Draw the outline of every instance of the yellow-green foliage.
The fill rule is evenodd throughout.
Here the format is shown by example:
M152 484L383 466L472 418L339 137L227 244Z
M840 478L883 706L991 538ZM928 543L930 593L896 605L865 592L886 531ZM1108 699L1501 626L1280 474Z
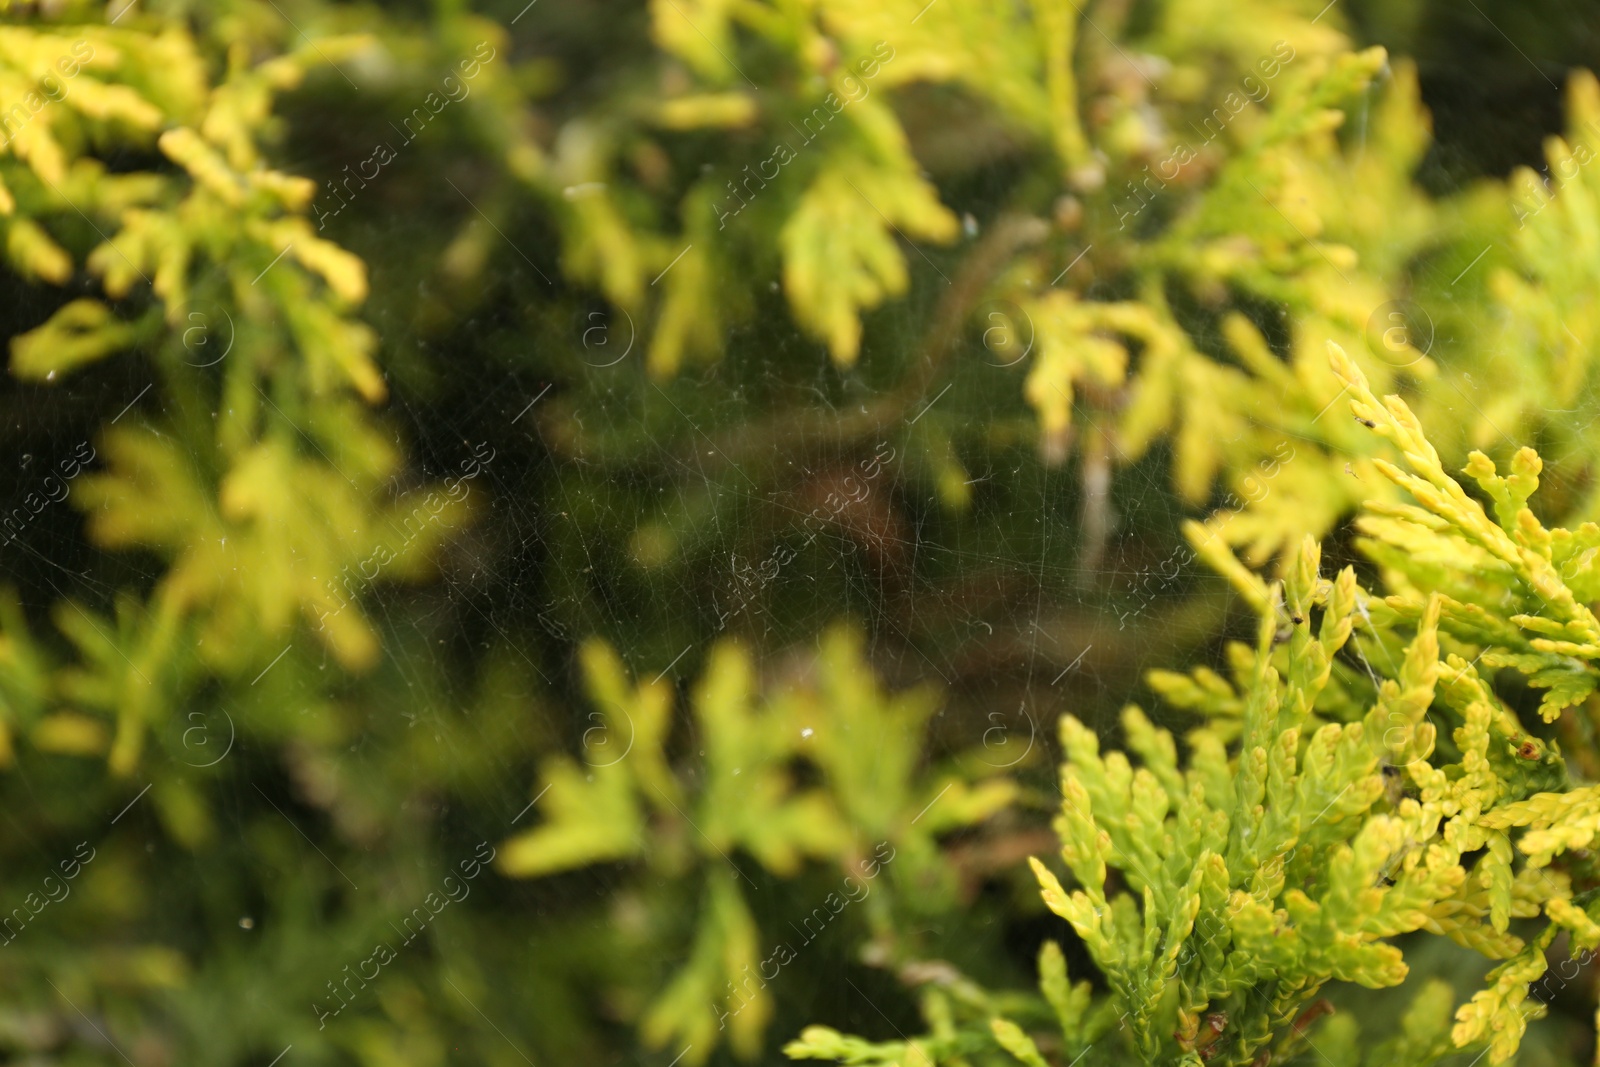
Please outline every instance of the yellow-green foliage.
M651 277L667 267L648 354L655 374L673 374L689 351L715 355L725 332L749 311L706 280L733 276L777 232L785 296L794 320L846 365L858 358L865 313L908 290L908 259L895 240L950 245L958 235L955 216L921 173L888 94L913 85L945 85L980 98L1012 135L1051 164L1015 207L1032 225L999 225L952 290L952 306L968 311L994 365L1014 368L1049 461L1063 461L1083 419L1109 433L1115 464L1135 463L1162 434L1175 439L1174 484L1190 503L1205 502L1219 476L1237 491L1256 464L1302 438L1342 440L1343 430L1314 426L1336 386L1321 364L1321 345L1330 338L1364 350L1402 270L1433 236L1434 207L1409 180L1429 141L1412 66L1389 67L1381 48L1356 53L1330 24L1268 3L1228 6L1229 33L1198 32L1194 5L1156 4L1136 34L1102 11L1091 32L1073 4L1046 0L1011 8L901 0L885 4L823 4L813 9L660 2L650 8L659 45L693 72L659 108L640 117L637 128L586 129L535 183L553 201L559 189L570 270L624 308L639 312ZM623 179L628 133L669 144L690 132L714 129L752 145L750 167L712 168L660 214L679 216L678 232L624 228L625 196L651 193ZM1251 544L1257 562L1308 532L1320 537L1372 485L1304 471L1275 494L1270 513L1233 522L1229 541ZM1385 381L1432 378L1435 364L1402 337L1367 366ZM1291 359L1285 364L1244 312L1266 302L1289 316ZM765 82L774 66L799 87L798 97L773 98L746 75L739 57L759 54ZM1348 106L1376 94L1358 144L1340 136ZM957 268L919 251L910 261L942 289ZM1170 293L1198 307L1174 311Z
M596 106L587 88L544 112L550 64L513 62L512 32L451 3L402 33L377 10L341 4L0 4L0 102L22 102L0 151L0 255L38 301L8 356L31 390L105 373L113 366L151 382L113 402L92 437L99 465L75 487L89 544L123 561L161 562L139 582L55 590L52 634L31 632L24 611L0 601L0 766L103 759L131 795L144 776L162 829L187 854L225 867L210 788L228 779L210 767L154 759L196 708L236 710L274 790L284 777L314 818L237 815L246 857L271 857L227 898L182 900L173 914L250 930L232 913L260 885L287 885L259 953L185 956L138 893L153 876L126 847L79 945L44 944L16 973L51 972L116 1033L175 1060L187 1025L214 1062L259 1060L275 1029L214 1052L212 989L251 988L284 1017L306 981L302 942L364 939L423 866L414 812L444 808L543 743L535 825L489 831L500 841L500 871L524 879L580 878L593 867L605 883L616 958L502 965L526 975L525 1000L575 998L579 972L655 1048L760 1053L778 996L748 974L770 958L765 890L878 862L883 885L849 921L916 987L929 1033L874 1045L819 1026L788 1047L791 1054L859 1063L1264 1063L1305 1052L1339 1064L1429 1064L1460 1048L1505 1063L1539 1006L1545 952L1600 944L1585 853L1600 830L1600 794L1532 733L1497 684L1514 678L1539 691L1538 716L1579 739L1574 766L1600 774L1576 711L1595 703L1600 627L1600 497L1574 476L1593 462L1600 86L1582 73L1569 84L1567 137L1547 144L1553 190L1528 171L1439 202L1413 182L1429 125L1412 66L1335 29L1343 13L1280 1L651 0L653 52ZM751 408L793 441L895 435L916 492L968 509L978 481L962 466L959 415L918 421L977 336L1014 406L969 433L996 449L1034 433L1047 466L1076 450L1087 495L1170 444L1172 485L1183 504L1231 501L1189 535L1257 617L1256 640L1226 648L1227 669L1155 672L1150 687L1200 724L1182 738L1131 705L1121 716L1129 759L1070 716L1062 724L1061 864L1034 863L1046 902L1099 969L1096 981L1047 941L1039 955L1042 998L986 992L944 961L912 960L920 920L964 905L956 861L937 835L971 830L1021 794L1009 779L927 765L919 748L939 700L925 689L888 693L871 674L860 637L832 631L798 669L759 679L755 652L722 642L685 707L598 639L579 653L589 703L579 758L558 754L496 659L470 701L454 701L430 655L386 661L369 582L415 582L485 508L472 480L495 453L463 441L459 479L417 473L388 397L403 394L380 361L377 273L311 224L316 185L292 160L280 97L360 73L361 93L411 62L491 43L501 56L473 84L477 142L465 168L482 179L427 283L397 270L390 303L417 332L485 341L464 323L493 254L542 270L500 226L526 211L560 252L532 246L554 276L528 320L561 318L566 305L598 294L639 320L647 373L690 377L772 307L788 319L755 341L757 374L839 375L851 404ZM436 944L323 1039L297 1004L296 1054L374 1064L439 1063L475 1028L482 948L568 934L508 907L459 919L476 937ZM1397 1032L1362 1039L1345 1016L1316 1022L1337 981L1389 989L1409 973L1395 938L1444 939L1499 963L1472 999L1425 984ZM674 563L710 480L636 528L635 557ZM594 377L569 374L576 346L512 343L571 411ZM927 99L982 109L993 143L938 148ZM997 158L1021 175L983 213L983 232L951 191ZM1318 541L1357 510L1358 547L1378 571L1323 574ZM584 458L609 479L661 430L645 417ZM1401 296L1433 311L1458 344L1444 358L1385 310ZM58 1041L22 1014L3 1036L20 1057ZM547 423L550 454L589 443L577 419ZM297 850L321 841L368 886L331 860L307 875ZM930 342L916 349L883 325L928 317ZM610 1050L587 1031L559 1047L575 1062ZM853 390L897 374L892 387L852 411ZM494 655L534 660L481 611L503 642ZM70 823L54 807L35 816L54 834Z
M1410 390L1412 404L1446 453L1464 463L1471 449L1498 449L1538 438L1558 465L1549 475L1559 483L1549 506L1576 526L1599 517L1593 493L1574 497L1569 486L1590 453L1591 366L1598 339L1591 303L1595 233L1600 232L1600 177L1582 163L1591 157L1600 125L1600 85L1588 71L1574 72L1566 92L1568 138L1550 138L1545 148L1554 178L1539 186L1525 168L1506 187L1486 184L1445 207L1456 228L1450 244L1426 250L1410 224L1426 214L1357 199L1339 211L1338 223L1366 230L1367 243L1356 242L1363 264L1375 263L1381 276L1391 276L1403 262L1382 258L1387 227L1397 227L1403 256L1424 252L1442 261L1428 266L1410 313L1414 319L1419 306L1434 313L1425 323L1407 322L1397 332L1359 339L1308 325L1316 319L1295 313L1291 368L1283 367L1246 322L1233 319L1225 330L1250 382L1220 394L1228 406L1239 396L1253 425L1279 427L1294 440L1294 475L1260 490L1246 480L1255 472L1238 457L1226 464L1241 502L1209 520L1223 542L1245 548L1249 561L1259 564L1303 533L1324 536L1338 518L1366 499L1396 499L1357 423L1329 414L1345 385L1322 367L1321 348L1326 340L1339 341L1362 371L1384 388L1403 383ZM1380 140L1415 151L1425 128L1414 107L1391 98ZM1429 339L1452 332L1451 358L1438 363L1404 347L1420 324ZM1372 186L1364 179L1346 182L1347 189L1395 188L1392 177ZM1481 292L1481 299L1461 299L1464 290ZM1534 477L1514 467L1511 480ZM1383 522L1382 511L1365 522Z
M605 861L639 863L645 878L693 878L705 887L689 959L658 992L640 1022L642 1037L650 1047L683 1041L697 1064L711 1054L725 1027L732 1046L745 1057L757 1052L772 1006L772 994L751 978L768 956L745 899L758 886L733 855L747 856L772 876L792 877L807 860L827 861L856 876L886 842L890 860L881 864L901 893L897 909L910 914L947 908L954 890L951 868L934 843L936 835L980 822L1015 799L1015 786L1003 776L976 782L919 768L917 749L902 740L921 736L938 703L928 690L883 693L862 654L859 634L838 627L825 634L805 676L763 692L748 652L732 641L715 646L694 695L690 731L701 757L693 774L673 770L666 750L672 719L672 687L660 679L634 683L616 653L602 642L587 643L581 655L591 710L582 763L561 755L546 761L537 797L546 822L504 844L499 863L508 875L533 878ZM873 925L881 930L891 919L882 897L867 896ZM809 788L796 781L800 762L819 775L820 784ZM676 959L681 950L657 944L656 950Z
M1325 578L1316 542L1306 539L1280 581L1265 588L1249 572L1235 570L1241 590L1260 610L1257 640L1230 650L1233 675L1155 673L1151 684L1172 702L1205 717L1185 738L1183 764L1174 739L1133 706L1124 711L1124 735L1140 766L1120 752L1101 753L1097 736L1069 715L1062 720L1062 810L1056 821L1068 883L1043 861L1032 860L1047 907L1070 923L1109 985L1108 1010L1083 985L1071 993L1052 949L1040 967L1065 1048L1115 1057L1114 1045L1149 1063L1279 1063L1325 1030L1340 1062L1362 1062L1347 1021L1309 1031L1317 997L1331 981L1394 987L1409 973L1394 937L1424 930L1499 961L1483 989L1457 1008L1445 1041L1446 988L1432 985L1417 999L1401 1036L1380 1047L1403 1059L1364 1062L1432 1063L1457 1049L1485 1046L1489 1063L1507 1063L1542 1004L1528 993L1546 969L1545 950L1563 929L1577 946L1600 943L1600 923L1573 894L1574 873L1562 862L1600 834L1600 786L1573 783L1558 748L1529 734L1493 684L1511 674L1546 693L1539 711L1547 721L1592 693L1599 654L1588 579L1596 527L1546 528L1527 505L1538 487L1539 457L1524 447L1505 476L1480 452L1466 464L1489 509L1445 471L1409 405L1394 395L1378 401L1362 371L1336 346L1329 345L1353 415L1397 451L1402 463L1378 456L1372 462L1411 502L1375 502L1359 518L1362 551L1381 567L1387 596L1363 589L1351 567ZM816 1030L789 1047L791 1055L886 1063L900 1055ZM988 1032L1017 1062L1044 1063L1031 1036L1014 1024L994 1017ZM954 1061L958 1043L934 1035L922 1053L933 1062ZM1539 920L1530 939L1510 931L1513 919ZM1107 1035L1106 1011L1114 1009L1119 1026ZM1580 851L1576 873L1593 875Z
M0 27L0 89L27 111L0 151L0 221L9 263L23 276L65 285L82 263L105 295L67 300L44 324L11 339L11 372L19 378L52 383L130 346L153 352L168 418L109 426L95 449L105 466L77 485L93 542L107 549L153 549L171 564L144 604L124 595L115 621L64 599L56 616L82 661L63 670L59 691L77 707L116 719L109 764L120 775L134 771L146 731L168 722L181 694L206 674L246 678L263 668L303 626L349 670L369 669L378 659L377 635L343 583L377 561L383 581L419 579L448 530L468 518L467 494L429 485L379 505L373 498L403 460L391 436L363 407L387 395L373 356L376 334L355 315L368 290L362 261L319 236L306 217L315 183L268 167L259 142L276 95L298 87L309 72L373 45L367 38L326 38L287 54L252 60L242 40L213 81L200 42L174 23L156 32L128 18L124 26ZM48 701L37 691L7 694L0 734L36 728L60 742L62 719L42 720ZM97 158L109 144L159 155L164 167L114 174ZM6 628L11 654L48 668L48 655L21 628ZM77 730L72 748L81 755L106 748L92 731ZM113 313L110 301L138 311L131 321Z
M667 92L602 124L577 117L547 151L523 130L509 58L485 66L477 87L507 175L535 194L563 234L566 273L648 322L651 369L671 374L690 350L713 353L751 304L720 283L775 246L793 319L846 363L856 358L866 312L910 288L904 239L951 242L959 227L911 150L893 94L937 84L975 95L1049 163L1044 180L973 254L969 271L928 261L929 279L955 271L952 330L983 326L1038 417L1045 455L1059 461L1085 412L1093 429L1088 465L1136 462L1163 433L1173 437L1173 482L1188 501L1203 502L1219 480L1252 503L1212 521L1256 565L1307 535L1320 536L1381 484L1350 421L1325 417L1340 388L1318 354L1328 338L1344 341L1382 385L1438 379L1433 361L1403 344L1367 356L1368 329L1403 267L1425 247L1435 209L1408 179L1428 140L1413 71L1373 50L1356 53L1331 25L1262 1L1233 14L1240 34L1198 30L1192 5L1158 5L1150 21L1081 33L1079 10L1055 0L1013 9L907 2L884 5L824 4L813 9L654 3L650 14ZM208 670L239 678L265 666L302 625L348 669L368 669L379 657L377 638L361 607L339 608L328 587L381 549L383 582L421 578L445 530L472 517L459 500L415 538L402 533L429 488L373 503L405 457L365 406L386 395L372 330L356 317L368 287L364 266L309 225L313 182L272 168L260 142L276 133L272 101L327 64L388 62L379 43L359 35L323 36L275 56L265 44L266 9L239 8L220 27L238 38L221 67L205 62L205 44L177 24L4 29L0 57L6 89L27 95L65 55L76 71L0 153L0 216L8 259L22 275L62 285L82 263L103 293L72 299L10 345L15 375L52 381L128 347L152 349L173 414L162 424L110 427L101 446L107 465L80 493L97 545L158 551L172 567L143 610L153 621L102 685L141 694L192 637ZM1528 278L1508 302L1536 321L1587 321L1547 284L1582 249L1553 235L1584 224L1592 173L1580 172L1519 238ZM673 199L640 161L686 137L725 136L762 147L811 129L778 173L730 192L735 175L714 167ZM972 494L952 440L933 417L910 430L941 499L959 508ZM131 770L142 730L166 713L139 695L120 711L115 769ZM448 276L471 277L496 233L466 226L443 257ZM159 154L163 168L111 174L96 155L108 143ZM1288 352L1277 351L1245 312L1267 301L1288 314ZM1371 95L1377 102L1358 145L1340 137L1347 107ZM761 81L790 80L794 91L763 94L742 70L746 52L762 55ZM1600 116L1591 81L1575 80L1573 124ZM1495 395L1544 404L1543 384L1517 376ZM458 29L507 48L503 29L466 17ZM928 381L919 367L898 391L918 401ZM1295 472L1253 492L1287 454ZM1162 92L1138 64L1160 55Z

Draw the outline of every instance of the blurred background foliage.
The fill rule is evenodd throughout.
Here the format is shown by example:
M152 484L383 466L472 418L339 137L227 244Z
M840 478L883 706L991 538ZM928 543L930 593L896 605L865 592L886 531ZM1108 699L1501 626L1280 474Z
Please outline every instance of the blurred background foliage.
M1568 149L1596 145L1595 10L1575 4L1159 0L972 2L333 3L322 0L20 2L0 2L0 196L10 373L0 391L8 594L0 615L0 743L6 933L0 1042L16 1062L55 1063L286 1063L769 1062L806 1022L889 1035L916 1025L916 988L968 974L990 989L1029 988L1048 921L1021 858L1048 847L1059 712L1109 731L1148 667L1213 662L1241 625L1224 589L1181 556L1180 519L1199 515L1261 565L1308 532L1342 565L1353 504L1386 493L1321 354L1329 338L1355 353L1378 391L1403 390L1451 461L1532 441L1546 457L1546 501L1568 525L1594 517L1599 181ZM886 841L894 857L864 895L755 994L745 978ZM1522 1063L1571 1063L1591 1045L1588 974L1532 1033ZM1473 983L1460 958L1432 949L1418 976ZM1354 993L1340 1003L1376 1020L1399 1013Z

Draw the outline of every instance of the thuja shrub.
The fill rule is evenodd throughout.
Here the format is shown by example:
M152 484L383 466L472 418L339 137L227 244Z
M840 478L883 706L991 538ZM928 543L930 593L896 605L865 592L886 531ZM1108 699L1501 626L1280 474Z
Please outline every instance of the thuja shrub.
M1369 348L1372 381L1486 409L1484 424L1554 434L1538 413L1584 405L1593 265L1588 130L1600 104L1591 79L1573 82L1573 148L1548 146L1560 185L1474 273L1482 196L1448 228L1409 177L1428 140L1414 76L1333 29L1343 13L1266 0L1231 5L1232 26L1195 0L1139 5L929 3L654 3L633 48L602 25L606 60L656 77L584 77L552 99L533 8L504 6L502 25L450 4L425 23L338 3L0 3L0 217L19 317L8 337L10 375L35 393L116 382L21 496L7 539L42 543L80 510L93 584L73 584L55 556L23 604L0 600L0 775L14 832L4 843L13 924L0 1047L30 1061L101 1037L143 1062L345 1061L432 1064L448 1056L606 1062L638 1040L689 1067L711 1056L755 1057L853 938L924 986L931 1035L886 1049L814 1032L797 1051L864 1059L1240 1061L1362 1048L1343 1014L1318 1023L1333 982L1390 986L1405 973L1396 935L1433 936L1512 963L1456 1024L1452 991L1433 984L1368 1063L1416 1062L1459 1046L1503 1058L1533 1007L1516 1001L1556 923L1587 945L1581 863L1539 796L1567 796L1554 752L1514 728L1490 675L1526 674L1554 715L1587 696L1586 623L1501 603L1494 552L1433 557L1451 525L1372 508L1368 542L1393 604L1291 551L1281 587L1256 579L1220 547L1238 545L1251 565L1333 527L1373 485L1359 424L1322 417L1340 388L1319 364L1326 337ZM745 643L711 644L725 626L759 632L785 585L830 616L867 586L820 552L819 527L890 561L936 504L956 516L984 493L983 562L1046 557L1015 549L1039 479L968 476L1023 452L1048 468L1081 459L1084 545L1107 540L1110 469L1171 450L1170 483L1196 509L1226 486L1232 523L1196 549L1233 577L1265 618L1259 642L1235 650L1233 675L1157 676L1157 689L1206 724L1179 743L1133 711L1125 724L1140 770L1068 726L1067 888L1048 892L1100 977L1069 983L1066 951L1043 950L1043 1000L988 993L917 952L1001 958L999 922L957 928L1014 784L992 763L922 755L936 700L878 686L858 645L834 635L802 660L816 684L760 683ZM1464 298L1457 333L1492 339L1444 360L1368 337L1415 256L1459 254L1461 294L1496 267L1494 301ZM536 379L491 438L454 434L423 397L448 378L483 393L483 367ZM482 825L511 884L454 902L416 947L406 918L477 845ZM484 607L440 560L470 548L544 540L524 593L506 551L480 568L507 599ZM639 319L640 354L622 366L596 339L588 298ZM933 92L966 99L972 113L941 152L924 116ZM786 928L833 901L826 943L790 964ZM357 136L356 94L401 137L399 161ZM833 892L886 843L895 859L861 900ZM936 574L948 616L975 617L962 575ZM362 217L404 236L405 256L358 244ZM542 669L576 659L587 696L569 702ZM692 695L665 679L690 648L708 650ZM1587 547L1561 544L1558 579L1579 590ZM1426 714L1480 720L1480 735L1446 736ZM543 443L517 457L511 427L524 413ZM411 350L414 335L449 339L449 360ZM490 631L446 657L437 633ZM1514 503L1532 475L1524 458L1503 484ZM429 187L460 214L413 211ZM952 639L906 612L915 640ZM526 538L519 500L551 531ZM1491 577L1442 586L1449 565ZM926 342L904 333L932 307Z
M1354 417L1400 456L1374 462L1406 498L1368 504L1357 520L1358 547L1382 575L1377 589L1362 584L1353 565L1325 576L1317 543L1306 538L1279 581L1265 582L1193 523L1189 532L1203 556L1228 576L1259 619L1254 643L1230 646L1230 674L1155 672L1150 683L1171 704L1201 717L1182 744L1133 705L1121 717L1127 751L1102 751L1097 735L1071 715L1063 717L1059 864L1031 859L1047 907L1066 921L1099 972L1097 981L1070 982L1059 946L1047 942L1038 958L1046 1012L1023 1006L1008 1017L997 999L956 981L924 1000L932 1032L913 1040L877 1045L814 1026L787 1048L791 1056L863 1063L1048 1062L1259 1065L1290 1062L1430 1064L1461 1051L1506 1064L1545 1005L1530 993L1558 936L1586 955L1600 945L1594 889L1600 877L1588 848L1600 828L1600 787L1584 783L1529 716L1551 723L1591 697L1600 657L1600 525L1548 529L1530 506L1543 464L1533 448L1521 448L1504 471L1475 451L1458 480L1447 472L1408 405L1395 395L1379 400L1354 362L1330 344ZM1447 939L1496 963L1471 998L1457 1005L1448 984L1425 984L1396 1033L1359 1040L1353 1019L1329 1014L1338 986L1397 987L1410 972L1398 938L1409 933ZM1500 694L1519 686L1544 693L1535 710L1520 712Z

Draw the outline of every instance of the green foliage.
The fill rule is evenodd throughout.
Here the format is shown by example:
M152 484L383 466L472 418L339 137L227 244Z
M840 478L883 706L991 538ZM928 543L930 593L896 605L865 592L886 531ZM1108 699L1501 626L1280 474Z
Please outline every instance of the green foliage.
M742 887L759 888L732 856L747 855L774 877L793 877L807 860L828 861L856 879L883 866L898 891L889 905L880 894L868 906L874 927L891 927L893 916L943 911L954 905L953 872L937 848L936 835L980 822L1015 799L1013 784L1001 776L972 784L953 774L932 775L914 765L916 750L898 739L920 736L937 703L927 690L882 693L861 653L859 635L838 627L824 636L807 680L795 679L763 699L749 654L732 642L715 646L694 697L692 731L705 747L692 776L672 771L663 748L671 718L671 689L660 680L634 685L616 653L602 643L589 643L582 653L594 725L584 732L584 767L564 755L547 762L538 796L548 821L503 847L499 864L513 877L543 876L597 862L634 860L643 878L702 882L703 904L686 965L671 978L640 1021L644 1040L651 1047L683 1040L697 1064L709 1056L725 1027L735 1050L754 1055L772 1010L772 994L750 983L768 961ZM795 764L802 761L820 777L821 785L808 789L796 782ZM669 959L679 954L667 944L653 944L652 956ZM669 929L667 915L651 923Z
M1335 980L1377 988L1399 985L1409 972L1395 937L1423 930L1500 961L1445 1034L1437 1020L1449 989L1430 985L1419 996L1385 1062L1425 1063L1486 1043L1490 1064L1507 1063L1544 1004L1528 994L1547 967L1545 952L1563 929L1579 944L1599 943L1600 929L1573 894L1593 876L1585 850L1600 832L1598 787L1571 782L1558 746L1528 735L1497 693L1507 673L1546 693L1538 709L1546 721L1593 690L1594 625L1575 560L1595 527L1547 529L1529 508L1542 462L1529 447L1518 452L1507 477L1476 451L1465 469L1488 499L1494 518L1447 473L1408 404L1392 394L1380 402L1354 361L1329 344L1356 419L1390 442L1405 465L1380 457L1373 463L1415 503L1373 503L1359 519L1362 551L1381 567L1389 594L1380 600L1358 583L1353 567L1323 578L1317 544L1308 538L1282 580L1267 587L1246 571L1238 582L1260 613L1256 642L1232 647L1233 679L1160 675L1157 688L1207 718L1185 735L1188 761L1180 770L1175 740L1132 706L1124 711L1124 733L1141 766L1117 751L1102 756L1096 735L1071 716L1062 719L1062 810L1055 823L1073 890L1039 859L1031 860L1046 906L1069 923L1108 984L1096 1015L1089 986L1070 991L1056 952L1041 961L1041 988L1056 1013L1064 1046L1109 1062L1128 1053L1147 1063L1286 1063L1307 1045L1318 996ZM790 1055L887 1063L895 1053L818 1030L790 1047ZM1001 1048L1025 1065L1044 1062L1033 1039L1017 1024L995 1016L987 1028ZM928 1062L955 1062L962 1045L935 1035L921 1053ZM1346 1062L1360 1062L1348 1022L1329 1035ZM1335 676L1330 666L1347 647L1364 669ZM1511 919L1544 919L1530 938L1510 932ZM1092 1025L1115 1010L1119 1026L1109 1039Z
M16 592L0 598L0 800L6 807L1 1048L18 1062L270 1063L428 1064L766 1059L812 1015L846 1027L836 993L884 973L912 994L929 1032L880 1043L808 1026L788 1054L856 1063L1422 1063L1535 1048L1547 952L1600 947L1593 905L1600 530L1592 481L1600 86L1575 73L1549 169L1430 197L1414 178L1431 145L1415 66L1354 43L1321 0L824 4L659 0L643 5L0 2L0 215L9 365L4 431L20 472L1 519ZM1173 717L1122 709L1119 753L1093 724L1117 689L1062 722L1061 864L1033 863L1047 909L1071 925L1037 951L1039 994L1004 993L1031 967L1043 913L1019 859L1038 848L1050 739L1010 727L1093 691L1085 677L1134 678L1144 675ZM1123 576L1174 548L1180 514L1190 543L1254 613L1253 638L1190 657L1231 625L1222 600L1180 571L1135 594ZM1456 954L1408 984L1404 1018L1355 1027L1349 986L1393 989L1435 944ZM1472 990L1427 980L1466 959L1496 963ZM1360 564L1325 569L1353 515ZM43 907L39 871L77 891ZM1412 3L1379 17L1418 25Z

